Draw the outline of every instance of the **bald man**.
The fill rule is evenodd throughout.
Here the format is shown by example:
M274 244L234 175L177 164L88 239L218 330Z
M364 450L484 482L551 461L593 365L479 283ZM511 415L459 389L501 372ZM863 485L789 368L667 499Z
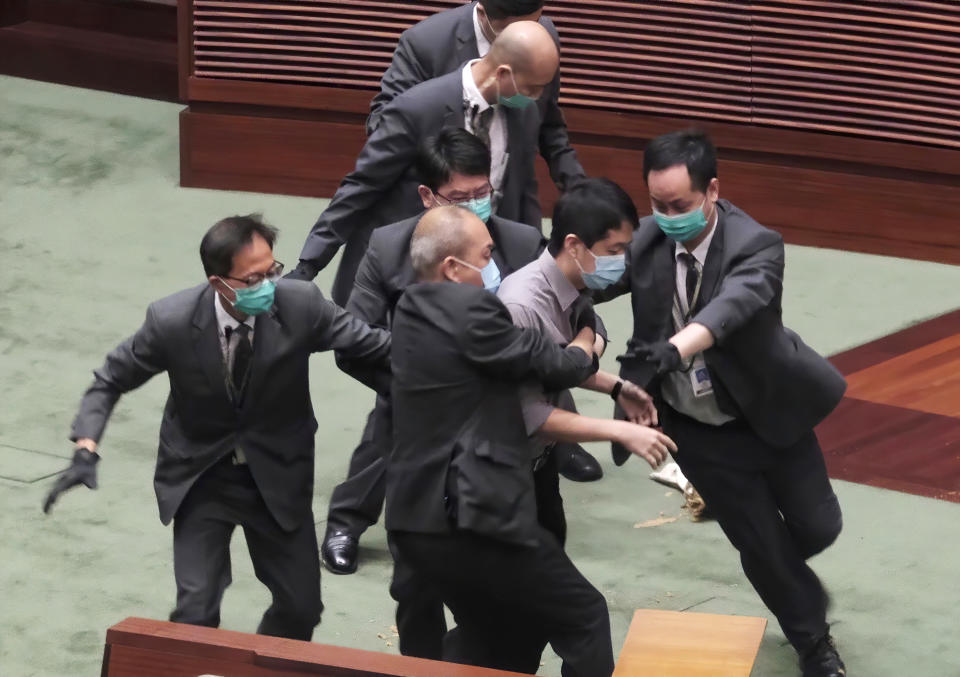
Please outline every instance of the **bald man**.
M609 677L614 669L608 612L603 596L577 570L554 535L538 523L532 466L533 452L528 441L518 392L521 384L535 379L553 391L579 384L597 370L591 312L582 312L572 340L565 349L539 331L514 327L508 309L483 286L483 270L490 264L493 242L484 223L460 207L440 207L429 211L419 222L411 239L410 256L419 282L409 286L396 306L392 337L394 445L387 467L386 526L398 561L431 586L458 622L443 642L443 660L534 674L539 667L542 649L548 641L562 659L564 677Z
M560 59L553 37L539 24L532 21L520 21L507 26L484 58L468 62L462 69L422 83L395 98L383 111L380 122L359 155L354 171L347 175L328 206L307 236L297 268L287 277L310 280L329 263L341 245L346 245L331 294L336 304L345 304L373 229L414 216L423 209L414 164L419 144L445 127L465 128L489 145L492 157L491 176L493 214L540 229L541 212L538 200L534 164L540 117L535 101L555 77Z
M507 26L519 21L539 21L559 46L560 40L553 22L543 14L544 0L477 0L431 15L402 33L390 65L381 79L379 92L372 101L367 124L368 136L378 126L383 109L399 94L424 81L459 69L468 61L486 56L495 40ZM537 102L541 120L537 139L540 153L547 165L554 183L563 193L585 174L570 143L565 120L559 105L560 70Z

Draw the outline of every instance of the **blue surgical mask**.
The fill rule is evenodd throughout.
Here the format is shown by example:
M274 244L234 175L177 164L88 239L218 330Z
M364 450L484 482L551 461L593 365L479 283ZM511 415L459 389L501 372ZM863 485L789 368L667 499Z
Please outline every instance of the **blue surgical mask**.
M459 207L467 209L476 215L482 221L487 222L492 214L492 208L491 195L488 195L482 198L474 198L467 201L456 203Z
M275 283L271 280L264 280L257 288L232 288L236 296L235 301L231 302L236 310L247 315L256 316L268 311L273 307L275 295Z
M492 256L487 265L482 269L458 258L455 258L456 261L471 269L481 273L481 277L486 290L495 294L498 290L501 283L501 272Z
M508 108L521 109L525 108L536 100L520 93L518 88L512 71L509 71L513 86L517 93L509 97L502 96L499 92L499 81L497 81L498 97L498 102Z
M602 290L619 281L624 275L626 267L624 254L614 255L598 256L588 249L586 250L595 258L595 272L586 272L574 256L574 260L580 270L583 281L587 288L593 290Z
M667 236L679 242L687 242L699 236L707 226L707 220L703 208L706 201L706 197L702 204L697 208L687 213L671 216L666 215L654 210L654 217L657 224Z

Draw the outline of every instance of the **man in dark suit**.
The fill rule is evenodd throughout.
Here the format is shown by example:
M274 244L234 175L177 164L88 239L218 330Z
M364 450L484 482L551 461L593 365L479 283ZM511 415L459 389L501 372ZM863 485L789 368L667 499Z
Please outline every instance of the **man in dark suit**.
M500 217L540 228L541 214L537 196L534 162L534 145L540 122L537 106L528 105L538 98L555 77L559 57L555 43L548 32L536 22L517 22L506 28L486 57L447 74L422 83L398 96L383 111L377 129L368 139L359 156L354 171L347 175L306 239L297 269L288 276L309 281L328 264L342 244L346 245L332 290L332 299L342 306L347 302L359 263L374 229L416 215L423 207L418 191L420 181L414 166L419 143L446 127L464 128L483 140L491 151L492 211Z
M202 239L200 253L208 282L150 304L143 327L109 354L83 398L70 435L76 446L73 463L55 484L43 507L48 512L60 493L81 483L95 489L99 442L117 399L165 370L170 380L170 392L163 414L154 484L162 523L174 523L174 568L178 597L171 621L217 627L221 600L231 578L229 543L235 526L242 526L256 574L272 593L272 604L259 623L258 633L309 640L321 614L320 567L311 503L314 473L314 438L317 428L308 386L308 359L313 352L336 350L342 365L385 393L389 388L389 334L355 319L324 298L313 284L278 279L283 266L272 257L277 231L254 216L230 217L215 224Z
M395 308L392 351L395 442L387 468L386 527L399 555L419 576L430 581L458 622L444 643L444 658L456 662L536 673L543 640L549 641L564 661L564 676L602 677L612 674L613 662L608 615L604 598L574 567L553 535L538 524L530 448L520 407L518 385L534 377L550 388L567 388L582 382L597 369L591 313L581 312L575 337L565 350L539 332L513 327L508 310L484 288L483 270L490 265L493 241L483 223L467 211L454 207L432 209L417 225L409 251L419 282L408 287Z
M628 252L629 269L614 293L632 293L634 328L622 361L621 375L654 390L663 428L679 446L675 461L714 512L722 529L740 554L743 570L798 652L805 677L837 677L846 674L825 622L829 596L805 560L827 548L841 532L841 510L829 481L814 427L836 407L845 389L844 379L831 365L782 325L783 240L778 233L764 228L737 207L719 197L715 149L705 134L681 131L653 139L644 151L644 174L655 215L643 219ZM614 448L615 457L625 461L623 450Z
M380 91L371 102L371 112L367 122L367 134L372 134L379 124L383 110L398 95L423 81L449 73L470 60L485 56L496 38L509 25L518 21L539 21L559 45L559 37L553 22L542 14L544 0L480 0L435 14L413 26L402 34L390 66L382 77ZM548 166L553 180L561 191L567 190L574 181L585 175L569 142L566 124L558 103L560 70L538 100L541 120L538 137L539 149Z
M542 234L526 225L490 214L491 187L489 183L490 153L481 141L464 129L448 128L422 143L417 162L417 170L423 181L418 190L423 209L452 204L469 209L484 221L495 245L492 257L493 265L485 281L493 292L500 280L535 259L545 245ZM348 574L356 571L359 536L379 518L384 499L386 458L392 445L391 409L389 395L379 395L360 442L351 459L347 479L335 488L330 499L326 533L321 550L322 562L334 573ZM422 213L374 231L360 266L346 308L349 313L374 326L389 328L395 304L407 286L416 281L409 255L411 237Z

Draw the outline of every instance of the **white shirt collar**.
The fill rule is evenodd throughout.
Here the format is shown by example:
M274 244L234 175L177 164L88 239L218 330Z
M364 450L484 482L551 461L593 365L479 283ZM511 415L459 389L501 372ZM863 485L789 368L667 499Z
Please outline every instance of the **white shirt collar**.
M214 291L214 298L215 313L220 334L224 335L225 331L228 327L232 330L239 326L240 322L228 313L224 307L221 301L219 292ZM255 317L249 315L243 323L254 330Z
M486 37L482 30L478 14L477 5L475 3L473 11L473 22L477 44L478 53L481 58L485 56L489 51L491 47L491 43Z
M713 219L714 223L709 233L699 245L694 250L688 253L693 255L702 268L705 264L705 260L711 243L719 225L719 210L715 210ZM679 254L688 252L686 248L681 242L677 242L675 250L675 258L679 259Z
M463 96L467 109L471 110L475 107L481 112L492 106L483 97L474 79L471 68L473 64L481 59L476 59L468 62L464 67L462 74Z

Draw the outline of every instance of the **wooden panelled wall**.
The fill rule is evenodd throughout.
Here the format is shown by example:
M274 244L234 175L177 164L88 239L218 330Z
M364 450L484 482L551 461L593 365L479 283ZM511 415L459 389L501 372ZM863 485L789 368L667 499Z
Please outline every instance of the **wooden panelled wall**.
M612 177L631 191L643 211L647 198L640 173L642 147L653 135L695 125L711 133L720 150L721 192L792 242L956 263L960 261L960 4L953 0L776 0L751 2L746 0L547 0L546 11L556 24L563 44L561 101L574 144L588 173ZM181 115L181 179L185 185L330 197L364 142L363 123L370 101L402 30L430 14L460 4L459 0L429 0L424 2L285 0L179 0L180 95L190 105ZM541 194L548 211L557 194L540 163Z

